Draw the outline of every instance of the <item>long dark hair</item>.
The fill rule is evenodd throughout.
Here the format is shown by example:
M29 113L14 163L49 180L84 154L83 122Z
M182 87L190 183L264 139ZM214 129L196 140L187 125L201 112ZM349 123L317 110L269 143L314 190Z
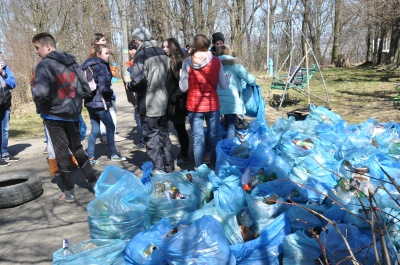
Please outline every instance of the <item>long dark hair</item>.
M96 56L95 52L95 48L96 42L98 42L101 38L105 37L105 35L101 33L94 33L91 38L90 43L88 49L88 57L94 57Z
M179 73L182 66L182 60L183 62L185 56L176 38L168 38L163 41L167 41L168 43L169 48L170 52L170 68L174 74L176 78L180 79L179 78Z

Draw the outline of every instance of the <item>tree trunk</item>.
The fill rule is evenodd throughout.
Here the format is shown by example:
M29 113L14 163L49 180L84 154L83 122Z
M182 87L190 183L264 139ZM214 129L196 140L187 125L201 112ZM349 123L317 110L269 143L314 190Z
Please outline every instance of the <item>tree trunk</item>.
M339 50L340 44L340 34L342 15L341 17L342 5L342 0L335 0L335 7L334 26L334 32L333 36L334 40L333 39L332 54L331 63L335 64L336 65L338 61Z

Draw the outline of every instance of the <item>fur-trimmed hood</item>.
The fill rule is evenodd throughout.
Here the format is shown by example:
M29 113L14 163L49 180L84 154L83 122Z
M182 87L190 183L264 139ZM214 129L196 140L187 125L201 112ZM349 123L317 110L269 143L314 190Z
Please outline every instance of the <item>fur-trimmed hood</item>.
M232 56L227 55L223 55L218 57L220 59L223 66L227 66L231 65L240 64L240 60L239 59Z

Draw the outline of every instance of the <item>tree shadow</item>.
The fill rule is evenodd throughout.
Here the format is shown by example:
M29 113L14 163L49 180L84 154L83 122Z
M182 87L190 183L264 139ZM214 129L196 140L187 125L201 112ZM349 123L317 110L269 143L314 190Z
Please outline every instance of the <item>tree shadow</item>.
M32 145L28 143L21 143L23 144L18 144L9 146L8 148L10 152L14 155L16 155L23 151L29 147L33 146Z
M9 132L9 139L16 138L21 136L26 135L27 131L26 130L22 130L10 129Z
M384 91L380 91L364 92L366 91L360 92L345 90L338 90L338 92L351 96L356 96L361 98L365 98L370 97L379 99L380 101L384 100L388 100L392 101L393 96L390 93L392 92Z

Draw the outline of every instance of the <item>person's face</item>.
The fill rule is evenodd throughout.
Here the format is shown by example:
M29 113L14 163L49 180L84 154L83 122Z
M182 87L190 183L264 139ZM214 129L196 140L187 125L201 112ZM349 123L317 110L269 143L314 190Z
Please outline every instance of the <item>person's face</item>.
M215 43L216 48L217 47L221 47L220 46L224 45L223 41L219 40Z
M51 51L51 49L50 45L41 45L41 44L39 41L34 44L35 50L35 54L37 54L41 60L42 59Z
M103 38L102 36L102 38L95 42L95 44L102 44L107 45L107 41L104 36Z
M135 49L130 49L129 52L130 57L133 58L136 53L137 50Z
M103 59L103 60L107 61L109 60L110 52L108 48L102 48L101 53L98 53L97 55L98 57Z
M163 49L169 57L170 55L170 49L168 43L168 41L164 41L163 44L162 49L163 47Z

